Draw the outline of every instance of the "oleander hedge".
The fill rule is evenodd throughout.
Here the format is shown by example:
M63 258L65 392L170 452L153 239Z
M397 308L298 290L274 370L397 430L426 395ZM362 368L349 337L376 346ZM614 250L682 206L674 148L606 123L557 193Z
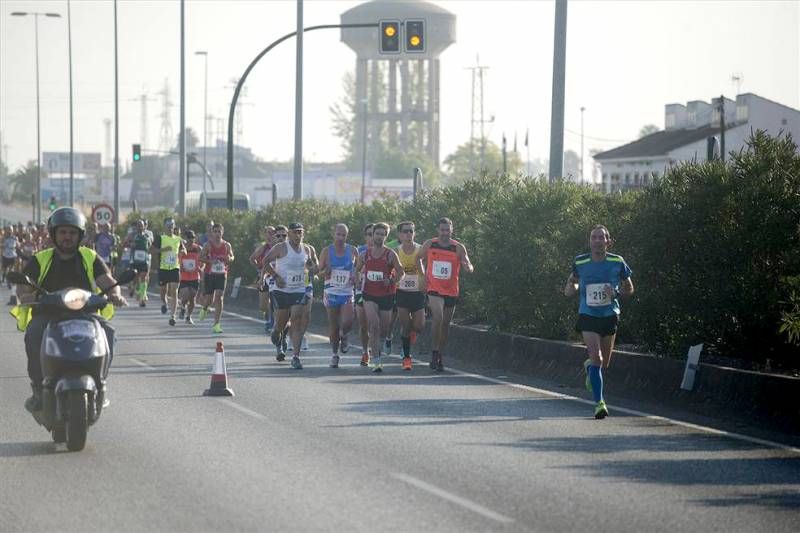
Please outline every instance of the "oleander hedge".
M606 224L616 242L612 250L624 256L633 270L636 294L624 303L619 342L632 343L663 354L682 356L690 344L703 341L712 352L762 363L769 359L773 365L800 367L799 347L788 340L786 321L800 320L797 284L800 274L800 154L789 136L772 137L757 131L750 139L749 149L726 160L676 166L648 189L617 194L606 194L567 182L554 183L506 176L482 176L452 187L423 191L413 203L387 199L368 206L339 204L316 201L284 202L260 211L229 213L221 209L209 215L225 225L225 237L232 242L237 258L232 271L251 282L256 274L246 261L264 225L302 221L307 230L306 240L319 249L330 241L330 228L340 220L351 226L351 242L360 242L360 229L366 222L415 220L419 242L434 235L436 219L444 215L454 220L455 237L465 243L477 271L463 277L463 297L456 316L506 331L553 339L573 339L577 302L561 295L574 256L587 250L589 229L596 223ZM195 213L179 222L202 233L207 216ZM157 230L164 213L148 213Z

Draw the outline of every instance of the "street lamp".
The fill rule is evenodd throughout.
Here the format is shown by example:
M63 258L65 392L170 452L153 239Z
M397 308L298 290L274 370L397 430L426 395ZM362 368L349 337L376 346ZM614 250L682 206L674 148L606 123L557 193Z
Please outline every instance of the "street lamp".
M206 156L207 136L207 124L208 120L207 111L207 102L208 80L208 51L196 51L194 55L200 55L204 57L205 82L204 95L203 131L203 166L207 168ZM203 181L203 192L206 192L206 178L204 174Z
M41 158L40 133L40 107L39 84L38 35L38 18L41 16L56 18L61 18L61 14L55 13L25 12L12 12L10 16L23 16L34 15L35 39L35 67L36 89L36 121L37 143L37 172L36 195L36 218L37 222L41 222Z
M580 169L580 179L582 184L584 181L584 115L585 107L580 107L581 117L581 146L580 151L581 149L580 162L581 162Z

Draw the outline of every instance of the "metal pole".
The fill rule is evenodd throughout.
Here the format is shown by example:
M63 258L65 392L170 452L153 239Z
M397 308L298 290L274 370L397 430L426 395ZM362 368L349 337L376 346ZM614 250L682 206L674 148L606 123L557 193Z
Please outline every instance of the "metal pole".
M581 144L580 151L581 149L580 168L580 182L583 183L584 181L584 115L585 107L582 106L580 109L581 113Z
M720 160L724 162L725 160L725 128L726 130L725 119L724 95L720 95L720 100Z
M563 154L565 83L567 12L567 0L556 0L555 11L554 44L551 118L549 177L551 183L563 176Z
M365 201L366 173L367 140L368 132L367 124L368 124L367 118L368 114L368 101L365 97L363 101L363 106L362 121L363 125L362 134L362 175L361 186L360 203L363 205Z
M34 14L35 28L35 66L36 88L36 121L37 143L37 171L36 194L36 218L37 223L42 222L41 211L41 158L40 135L40 106L39 83L39 64L38 41L38 14Z
M294 183L293 200L302 200L303 190L302 185L303 171L302 141L303 81L303 0L297 0L296 59L296 81L295 104L295 138L294 161Z
M70 206L74 206L74 143L73 110L73 88L72 65L71 21L71 6L70 0L67 0L67 14L68 36L68 53L69 75L69 111L70 133L69 180L69 197L68 201Z
M206 51L204 55L204 97L203 138L203 166L207 168L207 146L208 142L207 129L208 118L207 109L208 81L208 55ZM206 177L204 173L203 182L203 192L206 193Z
M119 102L118 79L118 53L117 30L117 0L114 0L114 112L115 116L114 121L114 199L115 223L119 223L120 217L119 177Z
M185 93L185 0L180 0L180 109L179 158L178 199L178 212L180 216L185 216L185 184L187 183L186 176L186 154Z

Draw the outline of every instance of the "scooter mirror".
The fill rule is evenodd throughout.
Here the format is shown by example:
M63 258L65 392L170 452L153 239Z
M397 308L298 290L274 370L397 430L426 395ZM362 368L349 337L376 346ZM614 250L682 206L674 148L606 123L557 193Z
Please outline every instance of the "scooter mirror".
M8 272L6 275L7 280L14 284L25 285L33 285L32 280L26 275L22 273L18 272Z

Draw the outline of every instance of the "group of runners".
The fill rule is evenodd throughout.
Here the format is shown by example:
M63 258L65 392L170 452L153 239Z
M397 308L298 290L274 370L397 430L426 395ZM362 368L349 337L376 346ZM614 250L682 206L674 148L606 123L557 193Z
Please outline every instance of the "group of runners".
M248 259L259 273L260 309L264 314L264 327L276 350L276 360L284 361L291 350L291 368L303 369L300 358L313 302L313 280L317 276L324 284L322 301L327 313L331 368L338 368L341 356L350 349L349 337L356 322L362 350L360 363L375 372L383 372L383 357L392 351L392 330L399 330L403 371L412 371L411 347L425 326L426 310L431 320L431 370L444 371L444 351L459 295L459 281L462 270L471 273L474 269L464 245L453 238L453 222L445 217L438 220L435 237L422 243L417 242L415 222L403 221L395 226L396 239L389 240L393 228L383 222L367 224L362 229L363 245L350 244L350 228L343 222L332 227L332 241L318 253L312 245L304 242L305 228L301 222L265 227L263 238ZM174 219L165 219L162 233L155 236L144 219L133 222L121 243L107 223L88 233L83 245L92 247L110 267L119 256L118 269L134 268L139 273L130 288L131 297L136 293L140 307L146 307L148 282L152 256L157 255L162 314L169 314L169 324L174 327L177 315L191 325L194 309L199 306L199 320L205 319L211 307L215 308L212 333L222 334L221 317L228 273L235 257L230 243L224 239L224 226L210 221L200 238L190 228L180 234ZM615 342L620 312L620 299L633 294L632 271L621 256L609 252L613 241L607 228L598 224L589 232L589 253L576 256L564 290L565 297L579 296L579 313L575 329L583 336L588 356L584 363L585 383L595 402L595 417L601 419L609 414L603 397L604 373L608 370ZM9 269L17 269L38 251L51 245L45 228L19 225L2 228L2 280Z

